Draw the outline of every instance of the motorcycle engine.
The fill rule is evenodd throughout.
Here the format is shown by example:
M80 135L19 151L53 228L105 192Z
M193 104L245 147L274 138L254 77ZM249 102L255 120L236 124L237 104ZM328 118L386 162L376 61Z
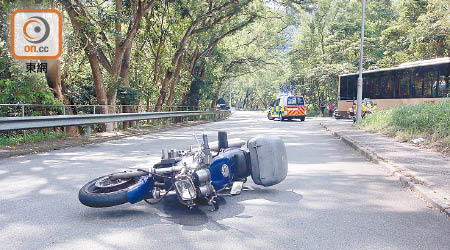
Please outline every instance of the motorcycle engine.
M211 174L208 168L210 166L205 161L206 155L203 153L195 153L191 151L186 151L168 150L166 149L162 151L162 159L160 163L155 165L154 168L171 167L178 167L182 169L170 177L168 175L167 178L164 182L174 186L179 201L183 204L191 208L191 207L196 206L194 200L198 198L203 198L208 199L215 196L215 190L211 183ZM170 189L170 187L166 187L166 189Z
M194 183L198 189L198 193L197 191L199 197L206 197L210 196L215 192L214 188L211 184L211 175L209 169L202 169L195 171L193 174L193 179Z

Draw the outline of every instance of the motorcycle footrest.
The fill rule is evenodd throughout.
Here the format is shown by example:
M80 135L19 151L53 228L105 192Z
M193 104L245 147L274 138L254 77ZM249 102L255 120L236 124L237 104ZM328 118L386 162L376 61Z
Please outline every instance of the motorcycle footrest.
M237 195L241 193L243 186L244 182L242 181L235 181L232 186L230 193L232 195Z

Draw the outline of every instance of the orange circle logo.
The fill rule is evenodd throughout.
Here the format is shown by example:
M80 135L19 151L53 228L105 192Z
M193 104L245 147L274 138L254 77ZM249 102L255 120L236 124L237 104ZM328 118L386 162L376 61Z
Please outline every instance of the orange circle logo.
M32 43L41 43L44 41L49 37L50 29L48 22L43 18L38 16L35 16L28 18L24 25L23 26L23 31L26 40Z

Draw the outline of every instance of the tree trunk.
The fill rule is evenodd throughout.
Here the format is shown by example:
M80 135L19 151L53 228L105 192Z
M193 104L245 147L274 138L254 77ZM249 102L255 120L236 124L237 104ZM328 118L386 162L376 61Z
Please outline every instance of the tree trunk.
M96 95L98 104L104 106L100 106L100 113L104 114L108 113L108 109L103 105L107 105L107 95L104 86L100 65L95 48L88 39L86 39L84 49L86 55L89 61L93 77ZM78 19L80 16L79 12L74 9L76 8L72 5L71 1L63 2L71 21L73 27L76 32L82 36L85 34L81 31L82 25ZM112 126L107 124L103 124L103 131L112 130Z
M56 59L52 60L41 60L42 63L46 63L47 65L47 71L45 75L47 80L47 83L49 87L53 92L56 98L63 103L64 102L64 98L62 93L61 78L61 70L60 61Z
M104 87L100 66L97 56L94 54L89 53L89 49L87 47L91 47L89 46L88 45L85 50L88 58L93 76L93 78L95 89L98 104L101 105L100 108L100 113L105 114L109 113L107 108L106 105L108 105L108 100L105 88ZM113 130L113 126L111 123L107 123L102 125L104 131L108 131L109 132Z
M83 25L79 18L89 19L88 14L86 14L85 7L80 1L76 1L75 5L70 1L62 1L62 4L65 6L73 27L76 32L80 35L82 42L86 36L84 50L89 60L93 76L97 96L97 100L100 105L111 105L100 109L101 113L115 113L115 105L117 89L117 81L120 73L125 51L131 44L141 24L142 17L146 15L149 10L153 8L155 0L141 2L130 1L133 13L133 17L129 23L128 30L125 37L123 39L121 30L122 24L122 1L115 1L116 12L118 17L115 23L115 31L117 32L115 42L115 49L112 63L110 63L104 55L102 48L96 46L97 37L91 34L86 32L82 29ZM110 86L106 92L100 69L100 61L109 74L111 81ZM115 124L108 123L103 127L108 131L112 131Z
M166 104L170 107L172 104L174 98L175 92L175 88L177 81L178 83L179 75L181 70L183 55L182 55L180 59L178 61L174 75L172 78L173 79L171 83L169 96Z
M129 78L130 61L131 55L131 45L132 47L131 43L130 46L125 50L123 58L121 67L120 76L122 78L123 82L122 81L122 86L126 87L130 87ZM129 106L124 106L123 108L123 112L126 113L132 113L136 112L136 111L135 107ZM135 121L131 121L129 122L123 122L123 129L127 129L131 126L133 127L137 126Z
M166 73L164 80L163 80L160 92L160 95L156 104L155 108L155 112L159 112L162 110L162 106L165 100L168 89L168 86L173 74L169 69Z
M64 92L63 83L61 73L61 65L60 61L55 59L56 60L41 60L42 63L47 63L47 73L45 74L49 88L53 91L55 97L65 105L70 105L69 99L63 94ZM79 135L79 128L76 126L66 126L66 132L75 135ZM73 110L70 108L63 111L70 115L73 115Z

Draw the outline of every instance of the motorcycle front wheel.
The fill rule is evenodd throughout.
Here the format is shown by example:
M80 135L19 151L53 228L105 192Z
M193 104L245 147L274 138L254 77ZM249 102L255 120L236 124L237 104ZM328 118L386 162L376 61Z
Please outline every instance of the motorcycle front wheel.
M79 194L79 199L82 204L91 207L99 208L104 207L109 207L118 205L123 204L128 202L128 192L129 188L138 182L140 178L138 177L131 178L125 179L109 180L110 175L102 176L87 183L80 189Z

